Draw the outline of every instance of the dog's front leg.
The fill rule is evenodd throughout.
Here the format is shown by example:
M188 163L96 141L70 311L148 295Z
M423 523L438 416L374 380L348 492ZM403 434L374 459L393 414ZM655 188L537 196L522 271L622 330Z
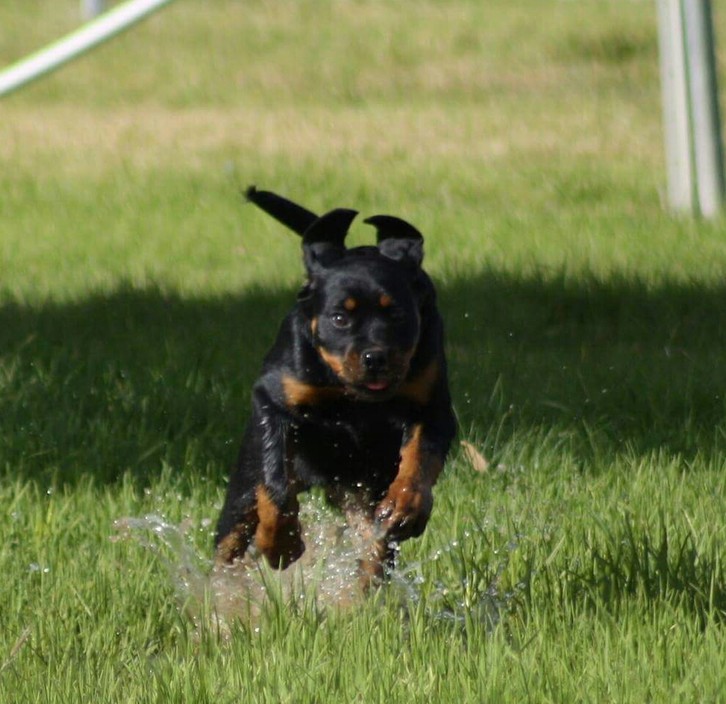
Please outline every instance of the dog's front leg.
M426 429L423 424L417 424L408 429L402 446L398 471L385 496L376 508L375 518L383 532L382 545L397 542L421 535L429 519L433 505L432 489L443 467L443 458L436 448L436 444L427 437Z
M444 455L427 437L426 428L423 424L416 424L407 430L401 450L398 472L383 498L375 507L372 526L376 539L369 545L367 553L359 562L361 583L364 590L383 582L394 567L398 542L423 534L433 506L432 488L442 470Z
M290 422L285 413L280 411L262 386L258 386L253 393L253 410L241 449L237 466L231 478L217 531L217 562L228 563L244 555L251 541L273 567L283 569L303 555L304 547L298 515L299 508L295 479L292 473Z

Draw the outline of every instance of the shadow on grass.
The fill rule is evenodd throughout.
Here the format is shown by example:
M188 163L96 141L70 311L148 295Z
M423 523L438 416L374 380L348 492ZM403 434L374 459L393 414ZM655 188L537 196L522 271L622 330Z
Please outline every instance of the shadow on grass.
M464 435L478 439L493 458L510 442L526 442L531 431L554 439L594 468L597 458L624 452L645 454L662 449L688 458L713 455L722 447L726 366L726 289L673 283L650 289L640 282L522 278L491 272L478 278L455 281L440 287L441 304L447 324L452 387ZM250 291L243 295L204 299L184 299L158 291L127 288L74 303L33 307L7 304L0 308L0 472L69 484L90 477L99 482L112 482L128 471L142 482L165 466L219 480L234 459L248 409L250 387L282 317L294 298L294 290Z

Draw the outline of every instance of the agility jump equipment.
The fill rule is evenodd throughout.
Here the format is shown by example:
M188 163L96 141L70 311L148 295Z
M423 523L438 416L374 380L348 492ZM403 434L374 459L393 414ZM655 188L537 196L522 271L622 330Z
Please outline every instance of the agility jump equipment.
M174 0L129 0L94 19L73 32L23 59L0 72L0 97L10 94L32 81L57 69L63 65L134 25L154 12L171 3Z

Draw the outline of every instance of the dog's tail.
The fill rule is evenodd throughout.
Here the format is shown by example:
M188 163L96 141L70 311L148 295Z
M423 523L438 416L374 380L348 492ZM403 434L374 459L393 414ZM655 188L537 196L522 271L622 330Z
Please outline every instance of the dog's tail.
M268 191L258 190L254 185L247 188L244 195L251 202L300 236L318 219L318 215L295 203L283 197Z

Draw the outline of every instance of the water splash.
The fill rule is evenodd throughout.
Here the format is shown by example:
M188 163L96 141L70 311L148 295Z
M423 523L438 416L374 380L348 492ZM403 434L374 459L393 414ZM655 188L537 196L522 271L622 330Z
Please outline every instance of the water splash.
M346 609L362 604L366 597L360 586L358 560L375 537L354 522L348 525L318 497L309 497L302 505L300 514L306 551L298 561L284 571L273 570L252 550L232 566L217 566L193 546L191 521L176 525L155 514L117 519L114 523L115 533L111 540L130 539L154 553L166 569L185 613L199 625L206 616L210 616L219 632L228 633L231 623L242 622L256 628L264 611L272 604L314 609L319 612L329 609ZM386 598L412 607L424 603L427 611L433 618L461 623L472 617L492 628L497 624L512 595L500 596L499 578L507 564L507 556L498 556L498 563L478 580L467 574L453 583L433 583L426 576L426 566L433 562L456 560L461 548L460 541L454 540L421 560L402 565L392 571L386 586Z

